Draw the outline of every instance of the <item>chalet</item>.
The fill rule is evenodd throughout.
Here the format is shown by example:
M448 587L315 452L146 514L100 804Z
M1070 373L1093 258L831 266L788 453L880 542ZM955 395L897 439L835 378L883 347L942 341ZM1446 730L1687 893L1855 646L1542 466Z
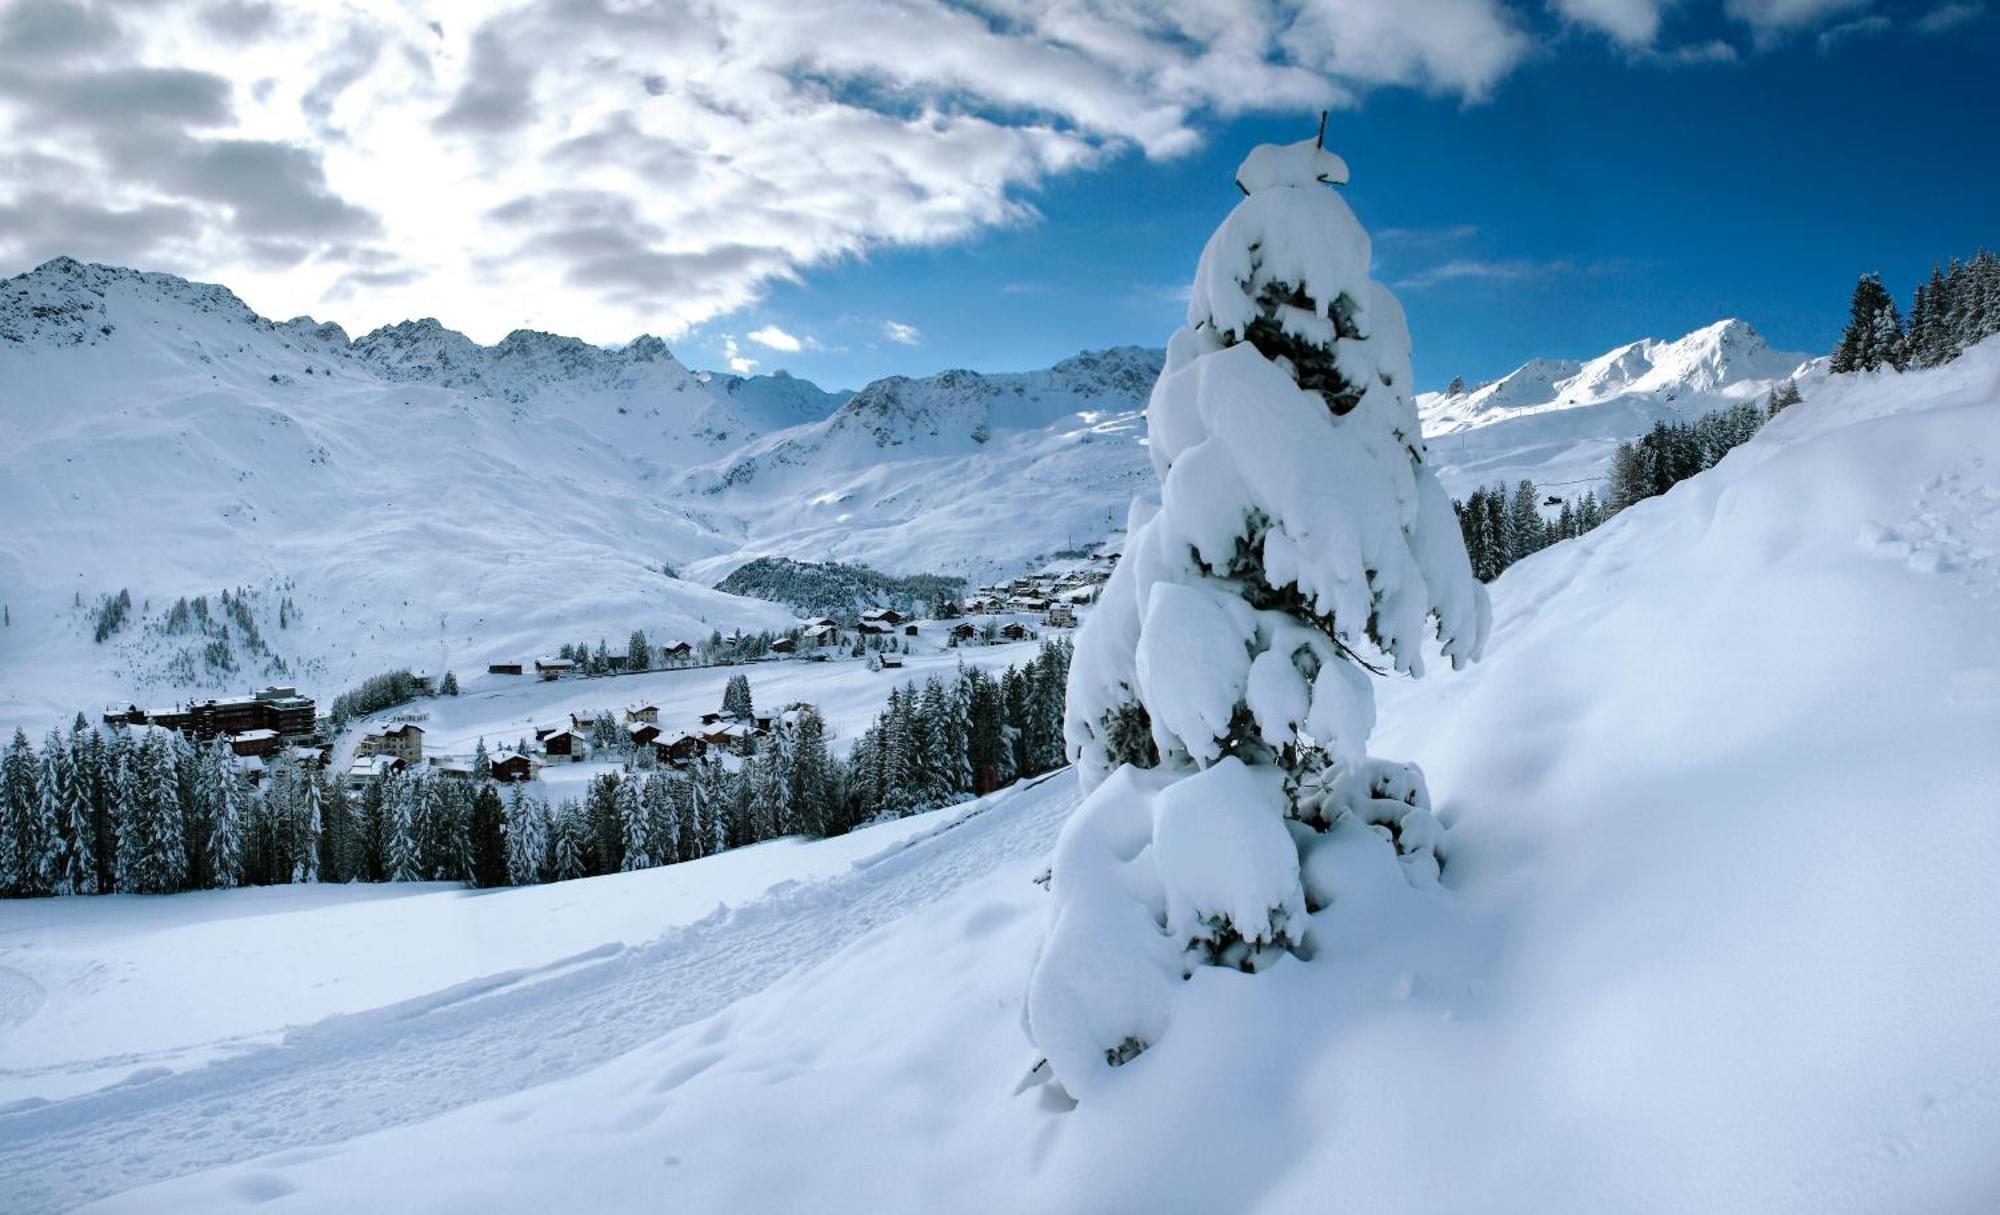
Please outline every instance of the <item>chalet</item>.
M732 723L724 725L720 724L704 728L700 736L706 744L722 748L727 751L739 751L748 745L755 735L753 727L740 723Z
M516 662L489 663L488 670L489 674L518 676L524 674L524 664Z
M914 623L908 623L903 626L904 635L913 637L919 635L919 626Z
M391 755L407 763L421 762L424 730L419 725L405 722L375 726L362 735L357 752L360 756Z
M704 726L710 726L735 720L735 715L718 711L704 712L700 718L700 723Z
M951 642L960 644L972 641L978 636L978 630L976 626L968 622L955 625L950 631L948 636Z
M856 631L870 635L893 635L896 626L888 622L864 616L857 622Z
M643 721L630 723L626 727L626 732L632 744L636 747L643 747L650 744L661 735L661 729L655 724Z
M442 776L457 780L470 781L474 773L474 765L472 760L460 757L437 756L431 759L430 767Z
M301 767L313 768L323 766L330 758L331 747L293 746L286 749L287 757L295 764Z
M671 764L684 764L700 757L706 752L707 742L702 736L684 731L678 731L670 735L661 735L653 740L657 761Z
M398 757L387 754L372 754L355 759L347 770L345 784L351 793L360 794L375 782L403 769L406 765Z
M409 673L411 682L417 691L425 695L435 694L436 688L436 681L434 676L426 670L414 670Z
M577 664L571 659L543 657L535 659L535 671L544 680L554 680L575 670Z
M569 716L570 728L578 733L582 733L594 730L600 719L601 714L585 712L572 712Z
M911 620L909 616L891 607L875 607L869 611L861 611L860 628L865 633L886 633Z
M1077 620L1073 606L1066 602L1050 605L1043 622L1050 627L1075 627Z
M645 722L657 724L659 716L659 709L657 705L649 702L638 702L626 706L624 710L624 717L627 722Z
M999 632L1001 636L1011 641L1027 640L1030 635L1030 630L1024 625L1018 622L1010 622L1000 628Z
M798 644L796 639L789 637L781 637L773 640L769 647L769 652L777 654L791 654L797 652Z
M513 783L531 780L534 774L532 760L527 756L511 750L502 750L490 756L490 769L493 779L501 783Z
M269 757L279 752L283 746L282 740L276 731L268 728L241 731L227 736L232 752L239 756Z
M802 632L803 639L817 645L829 645L838 641L838 626L829 619L808 624Z
M587 753L587 746L583 737L571 729L559 727L539 739L545 753L552 757L562 757L577 761L582 760Z
M661 647L657 652L657 656L662 661L689 659L692 653L692 648L688 642L680 641Z
M805 627L809 629L832 628L838 628L838 622L831 617L824 616L808 622Z

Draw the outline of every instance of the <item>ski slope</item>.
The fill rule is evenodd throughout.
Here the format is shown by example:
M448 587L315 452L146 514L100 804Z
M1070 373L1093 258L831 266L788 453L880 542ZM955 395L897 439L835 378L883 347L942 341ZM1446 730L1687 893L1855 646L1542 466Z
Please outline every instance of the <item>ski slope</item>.
M10 1211L59 1210L145 1184L280 1151L296 1162L320 1157L324 1145L529 1089L621 1057L675 1030L713 1016L797 970L821 962L876 928L919 911L997 870L1031 863L1048 848L1075 796L1070 781L1043 778L973 803L811 845L784 842L642 873L481 894L418 888L391 898L289 898L290 910L244 915L242 905L270 892L236 892L179 899L184 921L160 925L148 900L109 896L95 926L59 914L7 928L0 966L44 965L51 948L132 970L146 986L134 993L97 995L133 1018L176 1006L174 1021L234 1018L216 1060L183 1072L150 1062L121 1083L54 1100L19 1098L0 1114L0 1190ZM121 1022L106 1036L69 1021L71 1010L59 1002L31 1020L63 1018L56 1032L124 1046L154 1030ZM226 1183L224 1203L265 1201L287 1192L281 1179ZM51 1083L50 1070L16 1068L12 1045L0 1081L17 1094ZM129 1052L83 1063L99 1070L159 1057ZM443 949L455 936L476 946L469 957ZM366 949L316 948L345 936ZM262 1041L246 1042L245 1026L263 1024ZM340 983L359 974L368 980L358 992ZM287 989L272 1002L265 985Z
M674 937L758 975L744 984L702 969L679 995L660 990L676 945L650 947L399 1023L383 1017L299 1034L298 1049L0 1118L5 1179L35 1208L75 1196L115 1193L99 1209L143 1212L266 1209L1073 1211L1921 1212L1991 1210L2000 1202L1991 1146L2000 1136L2000 955L1983 926L2000 919L2000 633L2000 338L1938 371L1835 377L1708 473L1511 568L1494 586L1495 632L1481 666L1384 687L1375 751L1422 761L1449 833L1443 889L1413 890L1394 869L1355 867L1342 894L1311 919L1309 964L1287 958L1257 977L1204 969L1179 996L1173 1032L1080 1106L1024 1080L1035 1061L1018 1025L1022 987L1048 908L1035 877L1071 797L1062 776L870 869L781 892L756 906L829 921L808 958L742 921L733 943ZM336 1040L383 1113L364 1114L319 1036ZM644 1030L628 1034L594 997L615 992ZM480 1059L498 1080L467 1078L458 1055ZM574 1024L575 1051L544 1045Z

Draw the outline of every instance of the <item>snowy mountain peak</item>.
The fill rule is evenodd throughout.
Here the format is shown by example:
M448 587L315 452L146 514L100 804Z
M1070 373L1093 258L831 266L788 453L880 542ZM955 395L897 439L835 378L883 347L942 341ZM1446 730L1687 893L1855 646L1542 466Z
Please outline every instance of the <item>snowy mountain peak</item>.
M1528 414L1605 404L1630 398L1645 398L1663 405L1678 402L1706 407L1759 395L1778 381L1800 374L1811 360L1809 355L1775 351L1749 323L1730 317L1671 341L1649 338L1627 343L1587 360L1534 358L1510 374L1461 395L1425 394L1418 399L1427 434L1443 434L1490 425Z
M231 291L220 285L192 282L175 275L83 262L62 255L0 284L0 341L56 346L94 344L113 336L125 310L164 306L262 328L271 327Z

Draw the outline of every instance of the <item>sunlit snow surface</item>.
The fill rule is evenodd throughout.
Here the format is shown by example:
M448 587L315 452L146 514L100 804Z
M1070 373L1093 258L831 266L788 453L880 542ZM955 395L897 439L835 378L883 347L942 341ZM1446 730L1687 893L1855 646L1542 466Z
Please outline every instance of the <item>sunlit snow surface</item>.
M108 1210L1039 1211L1971 1212L1999 1207L2000 1007L2000 775L2000 340L1937 372L1836 378L1715 468L1589 535L1518 563L1494 586L1495 630L1482 665L1383 688L1375 750L1421 760L1451 830L1443 890L1350 864L1350 890L1312 918L1313 959L1250 977L1204 969L1179 1000L1173 1032L1087 1102L1066 1111L1020 1083L1035 1062L1018 1025L1023 983L1048 900L1034 880L1075 793L1064 775L858 871L807 859L848 842L770 850L805 881L750 901L700 936L673 936L674 907L707 899L704 863L595 882L484 895L364 892L295 914L292 932L321 917L353 924L355 985L401 969L425 933L370 910L440 899L503 940L518 905L600 901L619 924L548 947L565 957L614 940L633 946L540 983L317 1026L207 1071L0 1116L0 1189L27 1211L121 1190ZM223 972L182 997L196 1003L261 989L308 955L239 910L268 891L163 901L196 922L231 921L242 967L160 951L164 975ZM9 967L67 941L79 968L142 950L151 926L106 901L105 923L33 928L46 905L5 907ZM94 992L108 1020L166 1014L128 999L110 974ZM628 901L658 902L658 944L635 941Z

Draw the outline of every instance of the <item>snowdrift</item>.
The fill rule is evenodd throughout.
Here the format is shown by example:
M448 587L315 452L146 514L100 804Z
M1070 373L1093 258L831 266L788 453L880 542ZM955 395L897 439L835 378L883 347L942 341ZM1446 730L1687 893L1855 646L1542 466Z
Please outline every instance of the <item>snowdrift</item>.
M1442 889L1414 889L1392 871L1354 882L1312 920L1310 965L1288 958L1256 978L1205 968L1189 982L1171 1034L1083 1104L1064 1110L1020 1081L1034 1061L1018 1027L1022 982L1046 914L1039 859L992 857L989 876L694 1025L574 1078L327 1148L256 1160L122 1195L110 1210L465 1209L1041 1211L1944 1211L2000 1206L2000 1041L1991 1019L2000 995L2000 796L2000 339L1941 370L1835 378L1709 472L1509 571L1494 587L1495 630L1481 667L1384 688L1376 748L1422 760L1449 832ZM1046 834L1047 813L1009 819Z

